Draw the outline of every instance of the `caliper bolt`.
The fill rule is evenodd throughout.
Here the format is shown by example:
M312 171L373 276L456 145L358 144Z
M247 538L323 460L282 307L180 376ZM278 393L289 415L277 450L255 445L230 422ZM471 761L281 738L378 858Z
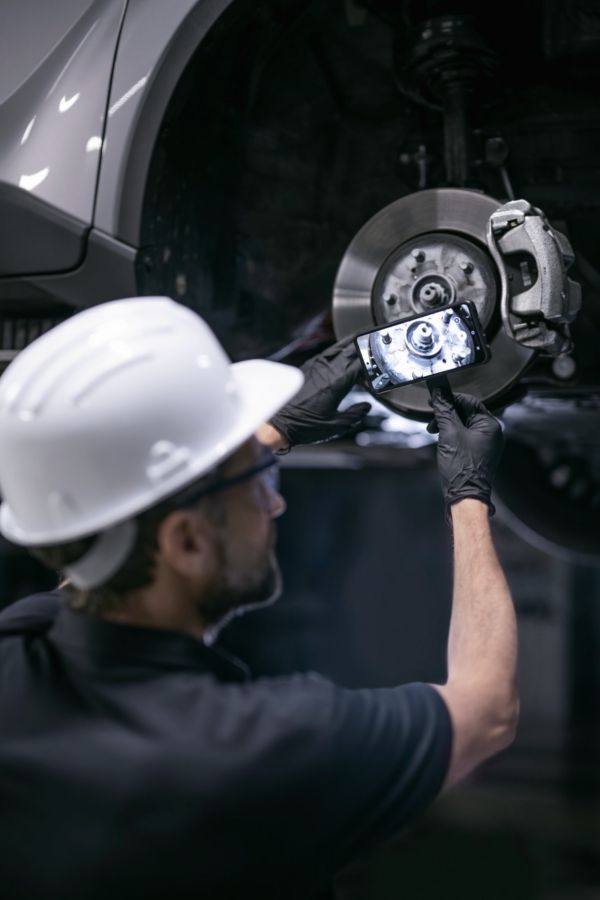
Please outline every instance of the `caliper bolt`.
M382 340L385 345L389 345L391 343L392 339L390 334L385 332L382 336Z
M414 259L418 262L423 262L425 259L425 254L423 250L415 248L411 252Z

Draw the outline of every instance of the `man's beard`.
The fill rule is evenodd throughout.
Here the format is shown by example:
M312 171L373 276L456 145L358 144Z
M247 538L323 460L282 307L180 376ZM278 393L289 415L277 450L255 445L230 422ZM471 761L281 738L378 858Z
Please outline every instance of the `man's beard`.
M238 572L230 560L225 541L219 540L219 554L221 558L221 579L207 592L205 591L200 599L199 607L204 627L203 641L207 644L213 644L223 627L236 617L245 613L270 606L280 597L282 589L282 579L280 567L273 548L265 556L263 565L258 572L255 567L251 572Z

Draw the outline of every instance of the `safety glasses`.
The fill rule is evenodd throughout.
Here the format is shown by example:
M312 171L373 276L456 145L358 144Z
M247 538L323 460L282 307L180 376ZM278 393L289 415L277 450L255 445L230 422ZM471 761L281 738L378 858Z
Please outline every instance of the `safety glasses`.
M186 498L184 506L189 506L193 505L202 498L227 489L252 478L258 476L268 490L276 493L279 489L279 469L277 457L268 452L259 463L232 476L216 481L193 492Z

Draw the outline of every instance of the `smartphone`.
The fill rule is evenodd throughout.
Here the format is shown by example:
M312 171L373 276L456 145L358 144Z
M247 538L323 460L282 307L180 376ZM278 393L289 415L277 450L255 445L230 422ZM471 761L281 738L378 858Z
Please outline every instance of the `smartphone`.
M470 300L459 303L424 314L418 314L406 319L392 322L355 337L355 344L367 375L367 382L372 393L379 394L438 375L487 362L490 358L490 350L474 304Z

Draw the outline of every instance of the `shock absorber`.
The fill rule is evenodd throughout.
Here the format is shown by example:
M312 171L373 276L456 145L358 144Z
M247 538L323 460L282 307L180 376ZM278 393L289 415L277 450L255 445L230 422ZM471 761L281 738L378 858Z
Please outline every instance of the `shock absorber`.
M441 112L443 117L444 157L446 181L449 186L465 187L469 180L469 142L468 109L471 97L489 93L497 66L497 57L477 32L470 17L446 15L424 21L407 32L399 34L395 46L395 65L398 88L411 100Z

